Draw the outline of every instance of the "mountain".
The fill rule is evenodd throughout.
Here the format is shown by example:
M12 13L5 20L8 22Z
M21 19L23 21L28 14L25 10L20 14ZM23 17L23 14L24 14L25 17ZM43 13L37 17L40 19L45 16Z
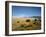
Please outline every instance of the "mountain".
M13 16L13 18L41 18L41 16L28 16L30 17L25 16L25 17Z
M33 16L30 18L41 18L41 16Z

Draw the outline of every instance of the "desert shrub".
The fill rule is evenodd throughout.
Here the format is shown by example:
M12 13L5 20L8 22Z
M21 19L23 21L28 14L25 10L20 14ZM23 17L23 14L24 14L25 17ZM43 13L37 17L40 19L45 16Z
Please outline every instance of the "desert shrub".
M19 21L16 22L19 23Z
M37 19L33 20L36 21L37 21Z
M30 19L27 19L26 22L30 22Z

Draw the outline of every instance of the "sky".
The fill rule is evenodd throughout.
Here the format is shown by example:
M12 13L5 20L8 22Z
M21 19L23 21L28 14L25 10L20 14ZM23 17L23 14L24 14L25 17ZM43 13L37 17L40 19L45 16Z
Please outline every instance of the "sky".
M32 17L30 16L40 16L41 14L41 7L33 7L21 6L12 6L12 16L16 16L21 17L28 16Z

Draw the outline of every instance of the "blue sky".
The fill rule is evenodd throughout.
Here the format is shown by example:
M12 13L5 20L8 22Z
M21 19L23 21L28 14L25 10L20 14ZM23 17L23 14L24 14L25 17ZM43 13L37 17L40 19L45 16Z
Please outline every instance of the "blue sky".
M12 6L12 16L19 16L17 17L22 16L40 16L41 14L41 7L32 7L20 6Z

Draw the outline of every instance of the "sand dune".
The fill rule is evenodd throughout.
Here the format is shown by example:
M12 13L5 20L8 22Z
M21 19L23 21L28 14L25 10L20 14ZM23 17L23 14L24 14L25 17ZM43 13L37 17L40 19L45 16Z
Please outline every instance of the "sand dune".
M26 29L32 30L37 28L37 29L40 29L40 26L42 24L38 23L38 25L33 24L34 20L35 20L35 18L24 18L24 17L19 17L20 18L16 17L16 16L12 17L12 28L13 30L16 30L17 25L18 27L22 25L24 25L24 26L32 26L32 27ZM23 29L24 30L25 29L26 30L25 28L24 29L23 28L22 29L20 28L17 29L17 30L22 30ZM26 22L26 20L28 20L29 19L30 20L30 22ZM38 20L37 22L39 22ZM40 24L40 25L39 24ZM32 28L33 27L33 28Z

